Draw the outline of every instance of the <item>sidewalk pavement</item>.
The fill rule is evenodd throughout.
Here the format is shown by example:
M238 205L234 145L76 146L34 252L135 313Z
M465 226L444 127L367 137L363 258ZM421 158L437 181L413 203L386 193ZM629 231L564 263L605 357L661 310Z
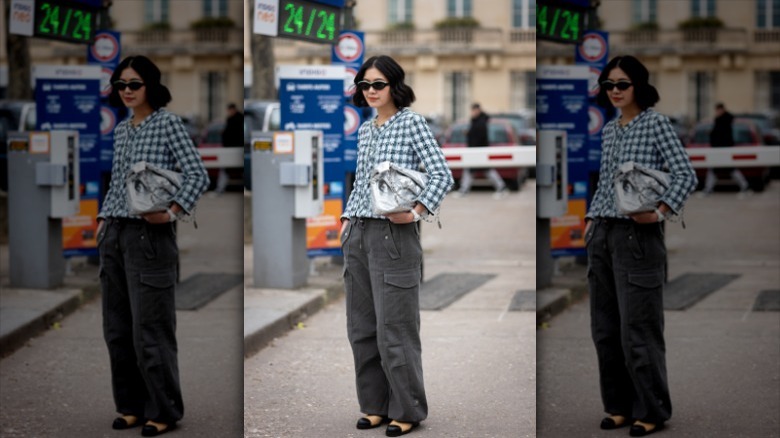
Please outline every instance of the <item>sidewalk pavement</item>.
M58 328L58 322L100 294L98 266L87 263L87 257L76 257L69 259L62 286L51 290L10 288L10 277L9 248L7 244L0 244L0 358L9 356L31 339L52 328ZM215 233L197 232L192 224L179 224L178 242L181 259L186 259L179 276L183 280L197 272L234 272L241 268L238 254L215 258L213 248L224 246L222 240L239 242L242 231L229 227ZM210 222L225 224L224 217L237 213L242 204L237 200L238 194L229 193L219 198L207 193L201 200L197 215L202 227Z
M331 262L330 258L320 258L312 260L310 273L307 286L294 290L257 288L253 286L253 251L251 245L245 245L244 250L244 357L250 357L269 344L276 338L293 329L304 320L343 295L342 267Z
M0 245L0 357L6 357L22 346L31 338L50 328L56 328L62 319L99 294L98 266L88 264L85 257L70 259L68 272L61 287L51 290L10 288L9 250L8 245Z

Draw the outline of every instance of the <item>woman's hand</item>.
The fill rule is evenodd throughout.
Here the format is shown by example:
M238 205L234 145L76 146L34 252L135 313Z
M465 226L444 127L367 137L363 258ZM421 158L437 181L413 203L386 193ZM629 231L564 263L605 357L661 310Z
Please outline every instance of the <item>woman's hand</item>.
M170 215L165 211L161 211L163 212L158 212L148 213L141 215L143 219L150 223L155 224L160 224L167 223L171 221Z
M647 212L643 212L629 215L635 222L642 224L646 224L659 222L659 218L658 214L654 211ZM661 212L662 215L667 215L671 208L666 204L662 202L658 207L657 210Z
M350 221L349 219L345 219L342 221L342 225L341 227L339 236L342 237Z
M409 210L405 212L393 213L384 216L393 223L398 224L406 224L414 222L414 215Z
M587 234L592 225L593 221L594 220L586 220L586 225L584 231L584 235L588 235Z
M645 224L654 223L658 222L658 215L653 211L651 212L644 212L632 214L630 216L634 221L641 224Z
M99 236L105 225L105 220L103 219L99 219L98 222L96 233L97 236Z
M177 216L184 210L178 203L174 202L170 206L168 211L154 212L141 215L143 219L150 223L155 224L162 224L166 223L171 222L177 218L170 215L169 211Z

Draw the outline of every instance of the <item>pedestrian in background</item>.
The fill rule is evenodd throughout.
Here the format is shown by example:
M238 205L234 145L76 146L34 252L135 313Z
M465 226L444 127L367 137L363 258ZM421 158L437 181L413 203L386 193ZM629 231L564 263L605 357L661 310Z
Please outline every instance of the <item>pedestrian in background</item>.
M598 359L601 392L604 409L609 415L601 421L601 429L613 429L633 423L630 429L630 436L644 436L661 430L672 414L665 360L664 320L662 299L665 274L666 251L661 223L667 216L680 214L686 200L696 184L696 177L688 157L668 118L650 109L660 99L657 90L648 83L649 72L641 62L631 55L612 58L599 77L600 90L597 99L599 105L620 110L620 116L607 124L603 130L602 153L597 190L586 218L585 238L588 255L588 279L591 309L591 328ZM654 211L622 216L617 210L613 180L621 164L630 161L651 169L661 170L667 166L671 174L671 185L661 197Z
M471 108L471 118L469 128L467 132L467 147L485 147L489 146L489 115L482 111L480 104L474 103ZM506 186L503 180L495 168L490 168L485 170L486 175L493 185L495 190L494 197L499 198L506 195ZM473 180L471 169L464 168L460 182L460 187L456 195L459 197L465 196L470 191Z
M111 105L131 109L133 115L120 123L115 130L114 153L110 185L98 217L98 240L104 336L109 352L114 400L119 417L113 421L113 429L124 429L140 425L145 421L142 436L156 436L174 429L183 415L183 405L178 372L175 305L174 301L178 254L173 221L192 213L196 203L208 185L208 177L199 155L180 118L162 108L172 99L169 90L160 83L161 72L153 62L144 56L133 56L123 59L111 77L112 90L108 99ZM142 161L170 171L179 166L183 175L182 185L167 210L134 216L129 213L125 178L133 164Z
M419 299L422 263L422 253L417 222L426 215L436 212L453 182L451 173L440 149L424 117L407 108L415 101L414 91L404 82L405 73L401 66L389 56L375 56L365 62L354 79L357 89L352 101L359 107L369 106L377 110L377 117L364 123L359 130L356 180L342 217L341 239L344 256L348 338L354 355L358 401L364 416L357 421L357 429L377 428L387 419L393 420L386 430L386 436L394 437L409 433L427 417L428 409L424 387L421 357ZM428 176L428 182L411 211L381 216L373 213L369 185L370 171L382 161L390 161L399 166L416 170L423 164Z
M711 147L733 147L735 143L733 135L733 115L726 110L723 103L718 103L715 107L715 112L716 116L714 120L713 127L710 133L710 143ZM731 178L738 184L740 190L739 197L743 197L750 193L749 184L747 180L740 170L736 168L731 168L730 171ZM705 186L702 193L706 196L713 192L717 181L717 177L714 168L708 168L706 173Z
M234 103L230 103L227 107L227 112L228 116L226 122L225 127L221 135L222 147L243 147L244 141L244 115L238 109ZM220 167L215 190L218 194L224 193L228 185L229 179L226 169Z

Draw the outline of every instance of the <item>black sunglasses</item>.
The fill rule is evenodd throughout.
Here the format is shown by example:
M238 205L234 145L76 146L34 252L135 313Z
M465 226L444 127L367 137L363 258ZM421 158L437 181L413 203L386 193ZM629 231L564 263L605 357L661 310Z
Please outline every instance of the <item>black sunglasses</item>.
M624 91L631 87L633 85L631 82L625 81L614 82L609 80L604 80L606 81L601 82L600 86L607 91L612 91L615 87L619 90Z
M357 88L361 91L365 91L369 90L372 86L373 88L378 91L383 89L390 84L386 82L380 81L369 82L364 80L357 83Z
M120 80L113 82L112 86L119 91L123 91L127 88L133 91L137 91L145 85L143 82L137 81L133 81L127 82Z

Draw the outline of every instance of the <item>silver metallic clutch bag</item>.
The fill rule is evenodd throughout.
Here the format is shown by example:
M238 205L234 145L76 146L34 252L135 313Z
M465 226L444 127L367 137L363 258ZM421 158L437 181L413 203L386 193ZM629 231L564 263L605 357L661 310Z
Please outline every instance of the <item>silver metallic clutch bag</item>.
M165 211L170 205L175 194L182 187L182 174L174 171L163 169L143 161L134 164L126 177L127 201L130 214L137 215L154 212Z
M388 161L384 161L376 166L371 172L369 180L373 212L379 215L408 211L412 209L417 199L427 183L427 174L398 166Z
M657 207L659 200L669 187L671 178L669 173L643 167L633 162L625 162L619 167L618 172L614 179L614 186L617 208L620 214L627 215L641 212L652 211Z

